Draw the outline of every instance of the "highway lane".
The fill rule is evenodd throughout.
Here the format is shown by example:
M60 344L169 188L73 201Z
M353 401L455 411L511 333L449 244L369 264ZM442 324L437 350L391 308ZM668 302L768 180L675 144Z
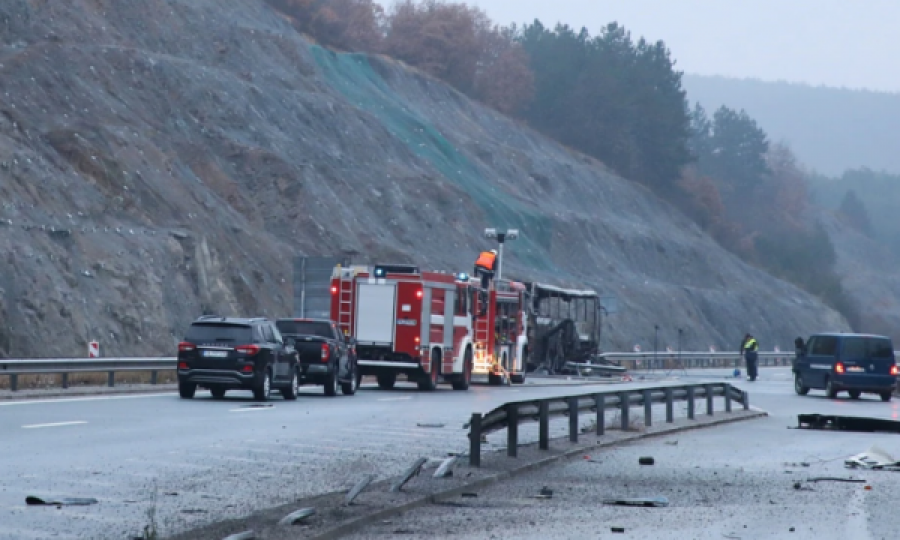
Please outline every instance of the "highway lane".
M895 510L900 494L900 473L845 470L843 460L876 444L900 459L900 437L895 434L857 433L795 430L797 413L815 413L899 419L900 399L885 404L876 396L863 396L862 400L827 399L821 391L802 397L793 392L790 368L765 368L757 382L730 379L751 393L751 403L770 412L768 418L640 441L593 454L596 463L574 460L519 477L479 492L478 497L415 510L400 518L362 530L351 539L396 537L399 530L409 540L449 536L462 540L571 538L748 539L775 538L865 540L898 538L900 519ZM601 505L602 500L609 497L666 495L671 505L666 508L626 508ZM805 484L804 480L816 476L852 477L866 479L871 491L858 484L826 482ZM680 377L686 381L726 375L728 370L713 370ZM533 498L544 485L554 490L553 500L542 501ZM639 466L637 456L652 455L657 463L651 467ZM625 534L613 533L611 526L625 527ZM801 480L802 491L792 487Z
M245 393L236 392L223 401L213 401L205 391L192 401L179 400L174 393L13 402L0 402L0 449L4 471L0 484L0 539L51 538L123 538L137 536L145 525L155 522L162 533L177 532L216 520L231 518L308 495L348 488L361 474L372 472L382 478L397 474L418 457L440 458L468 447L462 425L473 412L484 412L507 401L588 391L610 385L541 387L519 386L498 388L478 386L465 393L444 388L432 393L420 393L410 385L388 392L365 388L352 397L324 398L318 388L305 389L299 400L289 403L278 398L261 408ZM96 497L101 503L90 507L39 508L24 506L25 495ZM445 424L442 428L417 426L421 424ZM557 425L553 431L560 436L565 428Z

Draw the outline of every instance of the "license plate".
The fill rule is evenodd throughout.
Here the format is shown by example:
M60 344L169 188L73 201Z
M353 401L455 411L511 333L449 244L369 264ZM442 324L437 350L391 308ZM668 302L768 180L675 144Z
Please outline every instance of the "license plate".
M228 351L212 350L206 350L202 352L204 357L215 358L224 358L228 356Z
M848 371L855 372L862 372L866 370L862 367L853 366L848 368Z

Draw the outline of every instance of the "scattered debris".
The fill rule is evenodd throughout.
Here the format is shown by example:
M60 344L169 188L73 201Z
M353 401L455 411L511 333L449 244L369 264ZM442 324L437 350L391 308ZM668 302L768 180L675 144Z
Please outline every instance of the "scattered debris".
M800 414L798 417L798 425L797 429L808 429L835 430L859 432L889 432L900 433L900 421L887 420L878 418L812 414Z
M665 444L673 446L677 446L679 442L680 441L677 440L673 441L669 441L665 442Z
M250 530L230 535L222 540L255 540L256 536L255 532L251 530Z
M845 467L850 468L860 468L876 470L881 470L900 471L900 462L883 450L876 446L872 446L868 451L852 456L845 461Z
M428 461L427 458L419 458L404 474L401 478L396 481L390 488L390 492L400 492L403 486L414 476L418 475L423 465Z
M736 535L737 534L729 533L730 534L723 533L723 537L727 539L734 540L741 540L741 537Z
M351 505L357 496L375 479L375 475L371 474L363 477L359 481L348 493L345 499L344 504L347 506Z
M625 532L625 528L623 527L611 527L611 532L616 533L623 533Z
M167 496L178 496L178 492L165 492L164 495Z
M435 478L441 478L450 477L454 474L452 468L459 456L452 456L445 459L438 468L435 472L433 476Z
M863 479L844 478L836 477L814 477L806 480L809 482L832 481L836 482L857 483L863 483L867 482Z
M790 467L810 467L810 463L806 462L787 462L783 464L785 465L783 466Z
M253 409L256 408L273 408L275 404L267 403L254 403L256 404L247 405L242 408L246 408Z
M790 527L789 530L789 532L795 532L795 527Z
M445 423L417 423L417 427L424 428L441 428L445 427Z
M814 489L808 486L803 486L801 482L798 481L793 484L793 486L795 490L806 491L815 491Z
M461 493L461 496L465 498L477 498L478 496L478 494L473 492L465 492Z
M98 504L98 500L94 498L75 498L45 499L34 496L26 496L26 504L30 506L44 505L49 506L85 506L94 504Z
M548 499L552 498L553 494L553 490L552 490L546 486L544 486L538 495L534 496L534 498L541 499Z
M207 513L207 511L202 509L188 508L186 509L182 509L180 512L184 514L200 514Z
M625 506L661 507L668 506L669 503L666 497L658 496L660 497L630 498L609 499L603 500L603 504Z
M313 516L316 512L315 508L304 508L293 512L289 514L283 518L279 521L279 525L285 526L286 525L293 525L300 521L304 520L309 517Z
M639 464L642 465L654 465L655 461L653 457L640 457L639 460Z

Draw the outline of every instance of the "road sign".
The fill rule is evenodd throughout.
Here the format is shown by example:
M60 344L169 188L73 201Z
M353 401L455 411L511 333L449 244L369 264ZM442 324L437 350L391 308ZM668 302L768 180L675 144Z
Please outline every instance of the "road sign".
M99 342L91 341L89 344L88 350L89 354L89 358L99 358Z

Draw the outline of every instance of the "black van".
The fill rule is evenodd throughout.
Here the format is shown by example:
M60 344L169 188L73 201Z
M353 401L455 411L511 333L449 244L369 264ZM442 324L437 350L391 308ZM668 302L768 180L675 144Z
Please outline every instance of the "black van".
M884 402L890 401L897 382L898 368L896 364L892 341L887 337L878 335L833 333L833 334L814 334L798 352L793 365L795 392L800 395L806 395L810 389L823 389L829 398L835 398L840 391L847 391L851 399L858 399L863 392L878 394Z

